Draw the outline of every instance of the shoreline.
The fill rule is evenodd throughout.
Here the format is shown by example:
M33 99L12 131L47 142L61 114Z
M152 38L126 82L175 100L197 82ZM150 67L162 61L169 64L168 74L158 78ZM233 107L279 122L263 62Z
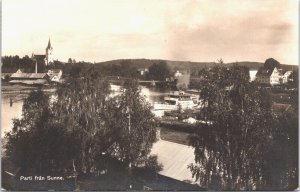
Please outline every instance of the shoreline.
M34 91L38 89L38 87L36 86L26 86L19 84L14 84L2 83L1 88L1 93L6 95L9 94L28 94L32 91ZM50 87L42 87L42 91L52 93L50 92L55 92L57 88L52 86L48 86Z

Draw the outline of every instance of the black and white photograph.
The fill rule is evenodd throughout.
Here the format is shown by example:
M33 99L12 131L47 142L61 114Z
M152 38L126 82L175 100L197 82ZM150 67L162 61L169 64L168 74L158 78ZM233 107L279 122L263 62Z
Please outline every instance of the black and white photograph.
M294 0L76 0L1 0L1 190L8 191L221 191L293 191L299 188L298 100L299 56L299 1Z

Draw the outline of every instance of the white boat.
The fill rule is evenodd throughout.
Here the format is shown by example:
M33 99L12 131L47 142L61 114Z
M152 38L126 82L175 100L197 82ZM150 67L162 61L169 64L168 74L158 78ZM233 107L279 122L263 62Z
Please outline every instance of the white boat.
M190 109L198 106L199 104L199 97L196 95L184 93L183 91L177 91L169 93L165 98L164 96L164 102L162 103L154 103L153 108L155 110L175 110L179 109L180 106L182 110L183 109Z

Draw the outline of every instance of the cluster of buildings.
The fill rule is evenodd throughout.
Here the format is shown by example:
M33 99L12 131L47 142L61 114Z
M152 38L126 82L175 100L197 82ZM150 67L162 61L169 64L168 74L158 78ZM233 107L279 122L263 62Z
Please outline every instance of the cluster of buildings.
M38 72L32 73L25 73L20 69L13 73L11 74L10 78L9 83L16 84L38 85L42 85L52 83L50 82L54 82L58 83L61 82L62 72L62 70L60 69L50 69L45 73L36 73Z
M1 78L2 79L8 79L8 82L12 84L18 84L37 85L41 85L48 84L52 82L57 83L61 82L62 78L62 70L60 69L50 69L46 72L38 72L38 65L44 62L46 66L47 66L52 63L53 63L54 59L53 58L53 48L49 39L45 54L32 54L32 58L35 62L35 72L33 73L24 73L22 69L18 69L16 72L12 73L2 73Z
M251 80L261 84L274 86L275 85L279 85L286 84L293 81L292 75L293 73L293 71L289 70L285 70L281 68L274 67L273 69L269 69L262 67L256 72L254 79L253 77ZM252 77L255 72L252 71ZM251 75L251 70L250 72L250 77Z
M288 83L294 81L293 76L294 71L292 70L287 70L280 67L276 67L269 69L262 66L262 67L257 70L258 69L250 69L249 71L250 81L253 82L253 81L260 84L265 85L275 86L276 85L283 85ZM200 78L191 77L190 72L188 71L182 70L180 71L178 70L174 72L173 76L166 79L166 81L175 81L177 82L176 87L186 88L188 87L190 83L190 79L198 79ZM141 75L145 75L148 71L147 69L141 69L137 70L139 71Z

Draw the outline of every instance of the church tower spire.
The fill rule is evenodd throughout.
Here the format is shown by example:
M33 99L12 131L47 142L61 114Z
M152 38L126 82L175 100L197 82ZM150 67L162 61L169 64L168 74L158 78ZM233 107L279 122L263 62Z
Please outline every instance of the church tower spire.
M48 45L46 49L52 49L51 43L50 40L50 36L49 38Z
M50 41L50 37L49 36L48 46L47 44L46 51L46 65L48 65L53 62L53 48Z

